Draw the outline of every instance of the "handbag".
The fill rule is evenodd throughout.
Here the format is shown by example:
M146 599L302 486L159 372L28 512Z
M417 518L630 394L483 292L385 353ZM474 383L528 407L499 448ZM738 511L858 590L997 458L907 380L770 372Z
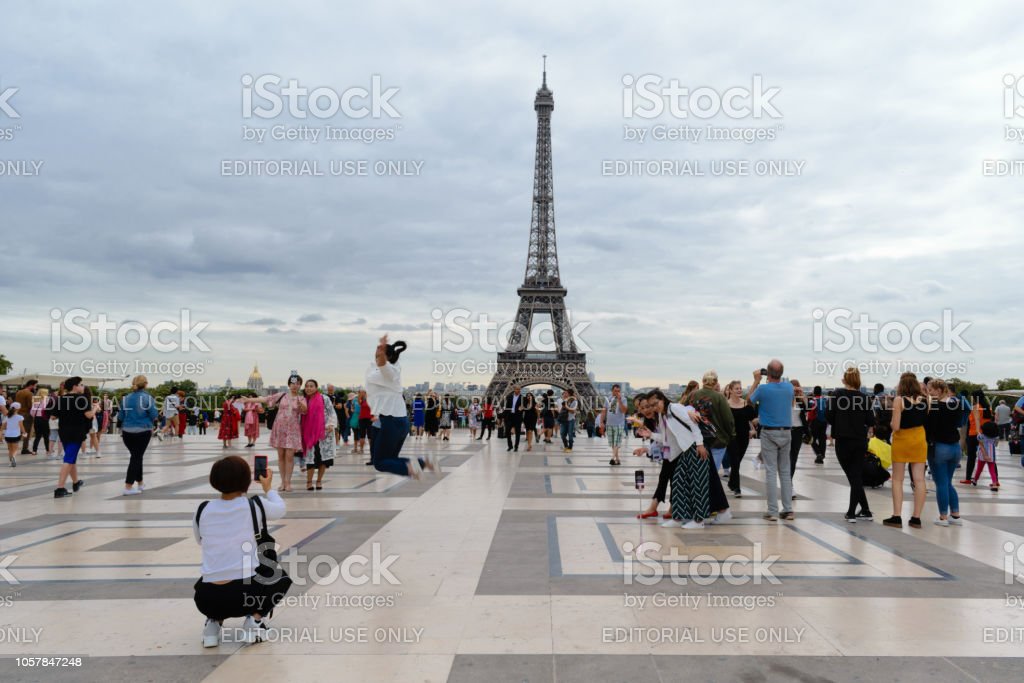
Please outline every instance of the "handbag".
M257 547L257 557L260 565L256 568L256 574L263 579L267 579L266 583L273 583L286 575L279 563L275 540L271 535L267 527L266 513L259 496L253 496L248 499ZM256 507L259 507L262 517L262 525L257 520Z

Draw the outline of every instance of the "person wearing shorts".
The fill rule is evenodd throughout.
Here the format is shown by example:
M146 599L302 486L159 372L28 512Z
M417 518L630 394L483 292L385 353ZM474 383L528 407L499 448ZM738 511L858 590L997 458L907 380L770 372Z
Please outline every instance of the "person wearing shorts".
M77 473L77 458L83 443L88 436L92 420L95 415L92 409L92 400L80 377L72 377L64 381L65 394L58 398L55 411L59 421L58 432L64 450L63 463L61 467L57 487L54 492L54 498L61 498L73 495L65 487L66 481L71 478L73 492L77 492L83 484Z
M612 451L612 457L608 464L615 466L620 465L619 452L622 443L625 427L625 417L627 406L625 399L621 396L621 386L615 383L612 387L612 395L608 400L602 414L602 424L604 425L607 439Z
M165 425L162 432L168 433L172 436L178 436L178 431L179 409L181 405L181 400L176 387L172 387L170 392L164 400L163 410L165 419Z

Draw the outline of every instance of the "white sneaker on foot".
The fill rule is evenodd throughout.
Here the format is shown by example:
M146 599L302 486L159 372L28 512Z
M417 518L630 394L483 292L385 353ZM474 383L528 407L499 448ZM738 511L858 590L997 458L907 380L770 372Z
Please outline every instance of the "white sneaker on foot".
M962 526L963 522L961 517L954 517L950 516L948 519L950 525Z
M947 519L945 519L938 518L934 520L934 524L940 526L949 527L951 522Z
M682 526L682 528L691 530L696 529L702 529L706 527L703 521L699 522L691 520Z
M408 461L408 467L409 477L416 480L420 480L422 473L422 468L417 457L411 457Z
M133 488L125 489L121 492L123 496L129 496L141 494L142 492L141 490Z
M207 619L203 632L203 647L207 648L219 646L221 631L221 624L213 619Z
M713 524L719 524L727 522L732 520L733 516L732 511L728 509L723 512L718 513L717 515L707 521Z
M678 528L682 526L680 522L674 519L671 519L660 523L659 527L666 528Z

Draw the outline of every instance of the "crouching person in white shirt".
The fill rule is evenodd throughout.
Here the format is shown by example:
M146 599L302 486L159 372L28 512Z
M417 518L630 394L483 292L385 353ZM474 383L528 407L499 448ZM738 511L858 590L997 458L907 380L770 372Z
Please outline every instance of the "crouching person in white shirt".
M238 456L229 456L214 462L210 474L210 484L221 493L221 498L201 503L193 522L195 539L202 545L202 578L196 582L194 600L199 611L207 617L203 633L203 647L216 647L221 639L221 631L224 619L245 617L242 629L231 629L224 640L258 642L265 639L273 609L284 597L293 582L276 562L261 561L257 538L262 530L266 536L266 521L280 519L286 514L286 504L272 486L272 471L259 479L264 492L262 496L246 497L253 476L248 461Z

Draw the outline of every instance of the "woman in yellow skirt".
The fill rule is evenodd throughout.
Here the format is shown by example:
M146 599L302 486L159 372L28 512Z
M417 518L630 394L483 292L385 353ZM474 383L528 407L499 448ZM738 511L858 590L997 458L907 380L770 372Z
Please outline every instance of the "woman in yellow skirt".
M926 499L925 465L927 457L927 444L924 426L926 422L930 405L915 374L907 372L901 375L893 408L892 423L892 478L893 516L883 521L886 526L902 528L903 485L905 474L905 464L909 464L914 488L913 516L909 519L909 527L921 528L920 518Z

